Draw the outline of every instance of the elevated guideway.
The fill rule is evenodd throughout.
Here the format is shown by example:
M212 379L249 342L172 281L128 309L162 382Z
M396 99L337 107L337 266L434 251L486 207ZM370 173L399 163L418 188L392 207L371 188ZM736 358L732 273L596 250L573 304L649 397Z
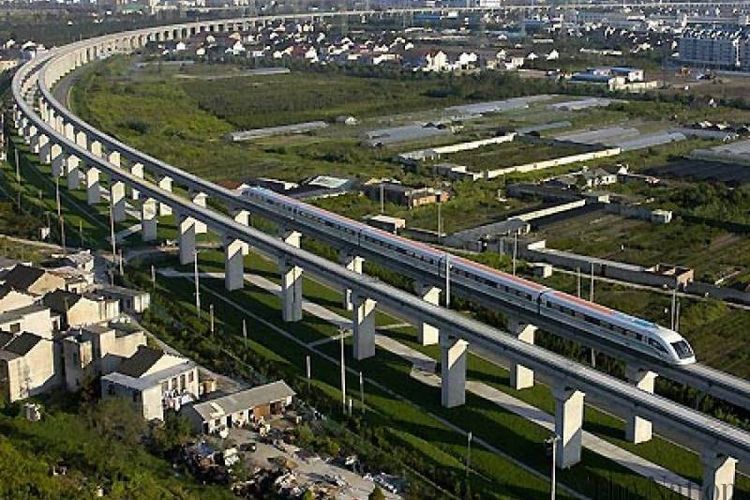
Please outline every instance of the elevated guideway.
M410 261L372 244L362 244L345 231L343 222L333 226L324 226L294 215L284 210L270 210L267 205L252 197L240 196L235 192L189 173L140 151L97 129L81 119L59 102L50 90L51 84L59 79L62 75L46 76L49 70L41 64L38 81L38 92L50 108L78 133L83 132L91 140L97 141L104 150L117 153L121 162L135 166L135 171L147 172L169 187L176 184L193 193L202 193L212 200L221 204L230 213L246 212L260 216L288 229L331 245L345 255L358 256L381 264L425 285L440 289L445 287L445 278L435 269ZM488 308L500 310L555 335L572 340L644 370L649 371L750 411L750 381L698 364L687 367L675 367L644 356L623 346L575 329L570 326L521 311L511 303L506 302L490 287L478 290L475 283L469 288L454 280L451 290L454 295L479 301ZM297 200L289 199L288 206L299 204Z
M165 39L218 26L216 21L155 28L103 37L62 47L20 68L13 80L14 124L41 162L52 164L53 175L68 175L70 189L76 189L84 181L90 204L99 203L103 178L110 191L109 202L115 214L124 206L123 195L125 187L137 192L140 199L144 241L155 239L157 220L155 206L164 206L177 216L180 233L180 261L192 262L195 257L195 235L200 229L213 231L223 237L226 260L226 289L233 290L243 287L243 254L247 244L277 258L282 279L282 308L285 321L301 319L301 277L303 270L348 291L353 317L354 358L363 359L374 356L374 312L378 304L419 325L431 327L440 344L442 361L442 403L449 407L464 404L467 345L511 361L520 380L536 372L551 380L556 404L556 431L561 438L557 464L568 468L580 460L583 401L586 394L629 418L638 435L647 421L649 438L652 424L688 436L697 446L703 461L705 498L729 498L720 487L733 484L736 459L746 463L750 457L750 433L653 394L653 379L649 366L635 379L636 387L533 345L533 331L537 326L555 332L564 326L538 317L511 303L500 303L490 291L458 278L452 281L451 290L496 308L505 307L515 323L515 337L435 304L435 291L442 283L440 272L409 264L384 251L359 246L352 249L363 256L395 265L424 284L419 297L358 273L356 261L342 266L298 248L302 230L327 241L342 244L340 236L294 217L276 221L284 228L280 239L247 226L246 217L231 216L206 206L206 195L226 204L228 210L254 211L273 220L282 211L256 205L214 185L123 146L81 122L55 100L48 89L65 74L90 61L118 52L129 52L151 39ZM170 191L174 180L192 192L190 201ZM156 185L144 178L144 168L148 166L150 175L163 176ZM673 368L674 372L713 377L694 368L689 370ZM221 29L232 29L248 20L241 20L221 25ZM653 366L667 374L672 367ZM722 386L732 382L724 378Z

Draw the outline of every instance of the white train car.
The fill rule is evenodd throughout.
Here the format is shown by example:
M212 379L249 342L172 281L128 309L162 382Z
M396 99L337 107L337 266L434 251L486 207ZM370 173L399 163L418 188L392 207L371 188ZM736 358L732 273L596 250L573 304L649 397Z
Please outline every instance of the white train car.
M696 362L694 353L687 341L678 333L645 320L628 315L556 290L549 290L541 295L539 306L540 315L549 317L630 348L673 365L686 365Z

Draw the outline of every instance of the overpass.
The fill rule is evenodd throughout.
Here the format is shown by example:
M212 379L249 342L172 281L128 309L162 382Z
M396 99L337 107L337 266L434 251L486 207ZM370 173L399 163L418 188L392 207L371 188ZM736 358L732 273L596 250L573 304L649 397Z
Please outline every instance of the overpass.
M129 52L153 40L164 40L204 31L231 30L270 20L269 17L199 22L122 33L71 44L48 53L20 68L13 80L14 123L41 162L52 164L53 176L67 175L69 189L76 189L84 179L89 203L99 203L103 177L108 186L113 215L118 220L124 219L126 187L140 204L144 240L155 240L159 214L175 213L180 226L180 259L184 264L193 261L196 234L210 230L222 235L226 260L225 286L229 291L243 287L243 256L249 244L278 259L282 280L282 314L286 321L301 319L301 278L303 270L349 291L349 302L353 312L354 358L363 359L374 355L374 309L380 305L421 326L423 340L440 342L443 368L442 403L453 407L464 402L467 345L472 346L489 356L511 359L515 382L520 388L533 382L534 370L552 381L556 403L556 430L562 439L558 459L560 467L570 467L580 459L582 413L584 393L627 416L630 438L638 442L651 435L651 423L687 435L700 446L705 467L704 485L710 498L729 498L718 486L732 483L736 461L750 459L750 434L653 394L653 371L639 367L634 356L631 378L641 390L633 390L633 386L532 345L534 327L561 331L561 325L549 324L507 304L517 338L436 305L439 283L422 269L402 264L403 270L421 281L422 294L420 298L360 274L362 255L376 259L378 251L344 247L345 267L299 249L301 223L292 219L279 219L280 212L268 209L144 155L83 123L53 98L48 88L70 71L93 60L118 52ZM249 209L275 220L283 230L281 240L247 226ZM489 292L456 280L452 292L465 292L469 297L496 307L499 301ZM231 216L205 206L207 195L226 203ZM175 180L192 192L190 200L175 195L171 188ZM318 231L317 237L336 243L331 235ZM155 184L145 178L145 169L159 181ZM681 373L682 369L659 367Z

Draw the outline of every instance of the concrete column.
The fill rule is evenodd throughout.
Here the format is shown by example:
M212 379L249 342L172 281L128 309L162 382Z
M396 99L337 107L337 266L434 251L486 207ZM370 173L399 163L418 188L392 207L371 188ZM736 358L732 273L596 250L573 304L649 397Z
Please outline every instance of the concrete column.
M123 222L126 218L125 184L121 181L110 182L110 203L112 207L113 218L115 222Z
M141 179L144 179L144 166L140 163L133 163L130 168L130 173L135 176ZM140 195L138 190L134 189L131 189L131 200L138 200Z
M87 200L88 204L93 205L99 203L101 195L100 190L100 171L93 167L86 169L86 178Z
M101 143L98 141L94 140L90 142L89 147L90 152L94 155L98 157L102 157L103 156Z
M634 414L632 414L627 418L625 431L626 439L635 444L649 441L652 437L652 422ZM628 365L626 368L626 379L640 389L653 394L657 373L652 371Z
M79 187L81 179L80 178L80 161L78 157L72 155L67 157L65 161L65 170L67 178L67 186L69 190L77 189Z
M159 179L158 184L159 188L168 192L172 192L172 178L165 176ZM164 203L159 203L159 215L163 216L172 215L172 208L168 205Z
M46 165L51 164L52 155L51 152L52 144L50 141L48 136L44 135L38 135L38 144L39 162Z
M78 146L84 149L88 149L88 138L84 132L80 131L75 134L75 141Z
M67 139L72 142L75 142L76 138L75 137L75 131L74 126L70 123L64 123L63 126L63 133L66 139Z
M441 405L448 408L464 405L465 401L466 369L467 364L466 355L468 342L441 332L440 338L441 354Z
M151 198L148 198L143 201L141 208L142 241L146 242L155 240L157 237L158 222L157 215L157 201Z
M195 221L193 218L179 215L179 244L180 264L185 265L194 262L196 246Z
M282 319L286 322L295 322L302 319L302 303L303 299L302 292L302 268L294 265L283 259L279 263L279 267L281 274Z
M552 392L555 399L555 433L560 439L556 446L556 466L561 469L569 468L579 462L581 458L582 434L582 428L584 408L584 393L580 391L566 387L555 387Z
M60 177L63 173L65 161L65 156L60 145L58 144L53 144L51 148L51 155L52 159L51 163L52 169L52 174L53 178Z
M244 285L244 262L242 250L242 240L229 238L225 240L225 288L230 291L242 289Z
M107 161L117 167L121 167L121 157L119 152L117 151L112 151L106 155Z
M349 270L362 275L362 267L364 260L363 258L352 254L346 251L342 251L339 255L340 263L345 266ZM354 306L352 302L352 291L348 288L344 290L344 306L346 310L350 311L354 310Z
M202 207L206 207L207 201L207 194L198 192L197 194L193 194L192 199L193 203L197 205ZM195 227L196 234L205 234L207 231L207 226L204 222L196 221L196 229Z
M38 131L37 127L30 123L27 124L23 131L24 140L27 144L31 144L33 137L37 135Z
M235 221L246 226L250 226L250 215L249 211L245 210L236 210L232 212ZM245 256L249 254L250 249L250 245L243 241L241 241L242 255Z
M353 353L354 359L359 360L366 359L375 355L375 319L376 301L371 299L354 294L352 297L352 303L354 312L353 317Z
M418 327L418 340L420 344L424 346L437 344L439 341L439 330L432 325L425 323L421 323ZM438 305L440 296L442 290L436 287L417 282L414 283L415 291L425 301L434 305Z
M734 491L736 460L731 457L707 450L701 454L701 461L704 467L703 472L702 493L701 498L705 500L731 500L734 495Z
M534 383L534 371L529 368L510 360L510 386L517 390L533 387ZM517 339L530 344L534 344L535 333L538 327L527 323L523 323L509 318L508 325L508 329L511 334L516 336Z

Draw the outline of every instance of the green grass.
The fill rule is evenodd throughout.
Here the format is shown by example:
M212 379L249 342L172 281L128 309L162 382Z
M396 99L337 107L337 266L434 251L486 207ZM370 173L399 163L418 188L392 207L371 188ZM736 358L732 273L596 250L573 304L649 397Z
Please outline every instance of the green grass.
M547 432L520 418L506 412L486 401L469 395L466 408L446 410L439 406L439 391L427 388L409 377L410 364L378 348L377 359L357 363L351 360L349 366L362 369L366 375L392 388L398 387L398 393L432 413L462 426L471 421L475 434L543 472L545 461L541 444ZM699 462L696 456L658 440L646 445L636 446L625 443L622 437L623 422L588 408L586 416L586 428L616 443L644 455L658 463L668 464L692 479L700 478ZM606 459L585 451L585 460L580 467L565 473L570 484L580 488L592 487L595 481L605 481L605 477L593 471L602 469L610 471L617 484L635 486L643 493L649 486L647 481L639 479L611 464ZM506 371L470 355L469 377L484 381L508 392ZM319 286L312 286L305 282L305 297L337 310L341 301L340 294ZM513 394L552 413L554 403L548 390L542 386L531 390ZM386 331L396 339L437 357L437 347L423 348L416 345L414 329L409 328L402 331ZM286 324L286 328L302 341L316 340L307 327ZM203 253L201 266L206 270L220 270L220 256ZM319 335L332 335L336 331L334 327L312 320ZM204 280L203 286L223 295L222 284L216 280ZM334 359L338 352L337 343L329 343L320 347ZM270 264L251 258L260 273L268 273ZM264 319L278 324L278 312L268 312L272 315ZM290 364L302 366L302 356ZM254 288L238 293L255 294ZM222 317L228 318L228 311L224 311ZM253 306L252 311L258 311L258 306ZM260 294L255 300L263 300ZM589 480L591 484L584 486Z

